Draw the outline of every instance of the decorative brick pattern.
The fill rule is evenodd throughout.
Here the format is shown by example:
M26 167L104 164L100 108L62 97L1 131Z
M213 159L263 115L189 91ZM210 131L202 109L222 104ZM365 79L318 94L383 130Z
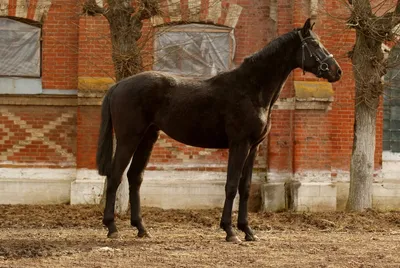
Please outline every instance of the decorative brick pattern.
M23 107L0 107L0 166L11 165L21 165L60 166L64 167L69 166L75 166L76 161L75 156L75 135L76 116L73 110L61 107L53 108L37 107Z
M204 170L202 169L211 170L226 170L228 155L228 150L224 149L209 149L187 146L168 137L165 133L161 133L159 138L153 150L150 162L151 169L158 169L156 164L174 164L180 166L176 169ZM262 170L266 170L266 160L267 154L264 146L260 146L257 158L256 157L255 168Z
M233 28L235 28L241 14L243 7L237 4L232 1L210 0L167 0L165 11L163 16L155 16L150 19L153 26L156 26L172 22L179 22L185 20L182 18L189 18L189 22L209 22L222 25ZM185 9L181 8L185 6Z
M2 0L0 3L0 16L13 16L32 20L37 21L42 21L47 14L49 10L52 5L52 0L33 0L29 1L25 0Z

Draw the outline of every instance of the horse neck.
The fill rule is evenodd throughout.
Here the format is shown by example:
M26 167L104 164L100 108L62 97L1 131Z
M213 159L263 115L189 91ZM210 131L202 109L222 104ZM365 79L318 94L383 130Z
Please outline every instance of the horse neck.
M279 37L283 40L276 39L256 54L246 59L242 66L246 76L250 81L252 85L251 91L259 101L261 106L270 106L275 101L281 90L282 86L293 69L299 67L296 60L296 53L297 49L300 44L292 33L290 33L285 36Z

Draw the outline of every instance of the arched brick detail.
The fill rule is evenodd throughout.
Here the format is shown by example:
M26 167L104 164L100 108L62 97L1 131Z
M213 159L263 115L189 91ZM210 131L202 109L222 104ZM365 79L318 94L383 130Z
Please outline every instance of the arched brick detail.
M46 16L52 4L52 0L0 0L0 16L8 16L28 19L40 22L42 22Z
M203 22L223 25L228 27L235 28L243 8L240 5L220 0L165 0L163 6L164 16L155 16L150 19L153 26L161 25L166 23L177 22Z

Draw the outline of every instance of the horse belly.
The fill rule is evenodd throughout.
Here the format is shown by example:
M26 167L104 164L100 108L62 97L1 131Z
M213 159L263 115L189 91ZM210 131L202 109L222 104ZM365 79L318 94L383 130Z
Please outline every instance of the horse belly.
M196 147L207 148L216 148L214 149L228 148L228 138L224 130L216 127L212 128L211 129L209 125L203 126L201 124L195 125L187 125L182 123L175 127L171 127L172 123L167 127L160 127L165 133L173 139L184 144Z

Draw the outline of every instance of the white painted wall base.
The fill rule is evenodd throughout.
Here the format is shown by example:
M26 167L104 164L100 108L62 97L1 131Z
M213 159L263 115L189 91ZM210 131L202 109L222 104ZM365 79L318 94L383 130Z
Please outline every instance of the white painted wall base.
M399 181L400 183L400 153L393 153L388 151L384 151L382 155L382 169L381 174L382 178L386 180L387 181Z
M144 181L141 187L141 201L143 206L159 207L164 209L209 208L222 207L224 203L226 174L225 172L208 172L186 171L146 171L144 177ZM93 171L78 171L78 179L71 184L71 204L92 204L99 203L103 189L104 178L99 176ZM236 210L238 199L236 197L234 206ZM89 177L96 179L87 179ZM93 172L92 176L89 174Z
M49 169L33 168L29 169L13 168L2 168L0 171L0 204L51 204L68 203L70 200L70 194L71 182L75 179L76 169Z
M285 210L286 207L285 202L285 187L283 182L275 182L271 183L266 183L262 184L261 188L262 204L264 211L281 211Z
M82 204L94 204L99 202L102 193L104 177L98 175L95 170L58 169L42 168L1 168L0 173L0 204L40 204L61 203ZM225 192L226 172L177 171L167 170L165 171L146 171L144 181L141 190L142 205L158 207L166 209L173 208L204 208L223 207ZM344 209L347 199L349 183L345 174L329 179L327 173L323 172L320 180L317 175L309 174L299 181L293 203L293 209L299 211L331 211ZM268 179L275 178L268 182L263 182L264 174L255 173L254 182L262 183L261 192L263 203L263 210L268 211L279 211L287 208L287 182L299 177L282 174L268 175ZM381 178L373 183L373 208L384 210L389 209L400 209L400 180L397 176L387 179ZM237 209L238 197L235 201L235 209Z
M329 183L319 182L297 182L296 190L294 190L295 194L290 197L285 189L285 183L264 183L262 188L263 206L263 211L277 211L288 208L287 200L294 197L292 210L297 211L308 211L312 212L325 211L341 211L345 209L348 196L349 186L349 182L333 182ZM381 182L377 183L373 183L373 208L379 210L400 210L400 182Z

